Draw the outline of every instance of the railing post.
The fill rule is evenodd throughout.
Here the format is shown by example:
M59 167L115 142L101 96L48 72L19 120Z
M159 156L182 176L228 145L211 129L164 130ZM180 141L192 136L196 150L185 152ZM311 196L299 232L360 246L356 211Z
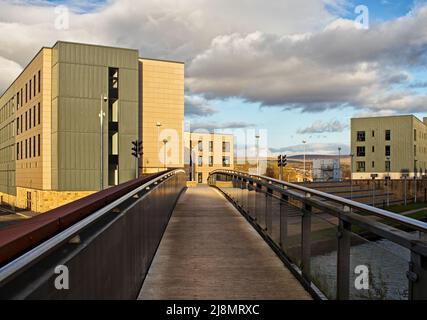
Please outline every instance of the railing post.
M289 197L286 195L282 195L282 201L280 201L280 243L279 243L282 250L285 250L285 246L287 238L288 230L288 210L286 205L289 201Z
M350 260L351 238L351 224L347 222L340 219L339 224L337 236L338 240L337 257L337 291L336 295L338 300L348 300L350 296Z
M266 227L265 229L268 233L269 231L271 236L272 234L272 200L273 190L269 188L267 189L266 198L266 206L265 223Z
M411 254L411 258L410 267L407 276L409 280L409 300L427 300L427 257L412 251Z
M303 275L307 278L305 279L310 279L310 268L311 262L310 264L311 250L311 218L312 206L305 203L303 204L304 208L302 218L302 235L301 239L302 245L301 243L302 260L301 258L302 265L302 269ZM306 197L308 198L311 196L307 193Z

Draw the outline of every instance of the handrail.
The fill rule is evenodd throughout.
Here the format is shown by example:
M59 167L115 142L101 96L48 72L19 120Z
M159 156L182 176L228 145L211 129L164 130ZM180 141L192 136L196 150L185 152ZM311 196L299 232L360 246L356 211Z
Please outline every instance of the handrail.
M151 190L151 185L158 185L159 181L164 180L178 173L185 173L185 171L181 169L176 169L157 176L136 188L109 204L94 212L85 218L72 225L63 231L55 235L29 251L24 253L7 264L0 268L0 283L14 274L47 254L85 229L90 225L121 204L145 189Z
M257 179L260 181L264 180L304 192L306 194L315 195L351 208L359 210L363 212L372 214L378 217L390 220L422 232L427 232L427 223L382 209L377 208L361 203L330 194L317 190L305 187L295 184L260 175L254 175L239 171L218 169L211 172L209 176L220 173L225 174L230 174L248 178Z

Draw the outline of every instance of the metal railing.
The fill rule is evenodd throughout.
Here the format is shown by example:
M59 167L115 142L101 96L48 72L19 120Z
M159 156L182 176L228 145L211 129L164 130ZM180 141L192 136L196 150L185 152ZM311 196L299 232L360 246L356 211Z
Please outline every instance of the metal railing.
M216 170L209 175L209 184L216 187L226 195L270 245L307 289L316 297L331 299L427 299L427 223L313 189L263 176L259 176L231 170Z
M133 299L137 296L176 203L186 184L185 170L178 169L168 171L106 190L82 200L76 205L56 209L51 215L55 219L46 219L34 230L29 230L23 238L27 240L30 233L36 236L43 233L43 229L54 221L58 222L85 213L81 220L74 219L72 224L10 260L0 267L0 299ZM16 249L15 238L4 242L0 249L5 251L8 246ZM68 209L67 215L56 218L58 214ZM66 275L62 272L66 269Z

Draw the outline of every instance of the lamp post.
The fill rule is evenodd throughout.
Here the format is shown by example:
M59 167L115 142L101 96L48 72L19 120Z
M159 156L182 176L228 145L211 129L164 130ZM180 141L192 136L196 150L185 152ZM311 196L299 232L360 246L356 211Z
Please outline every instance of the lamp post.
M386 204L388 208L390 206L389 195L389 190L390 186L389 186L391 178L390 177L390 158L389 156L386 157L387 163L387 170L386 183L385 181L386 187Z
M103 103L108 101L108 97L103 94L101 94L101 99L99 116L100 120L100 190L103 190L104 183L103 182L104 171L103 164L103 154L104 150L103 141L103 120L105 116L105 112L103 110Z
M166 154L167 156L166 149L166 145L168 142L169 141L165 138L164 140L163 138L164 150L164 169L166 169Z
M305 140L302 141L304 147L303 158L303 181L305 184L306 176L306 145L307 141Z
M259 160L259 141L260 135L258 134L255 136L256 140L256 159L257 171L256 169L257 175L260 175Z
M340 147L338 147L338 180L341 181L341 152L342 148Z
M163 125L159 122L156 123L157 131L157 139L156 143L157 153L157 157L159 157L159 141L160 131L160 127ZM158 168L158 173L160 170L160 165Z

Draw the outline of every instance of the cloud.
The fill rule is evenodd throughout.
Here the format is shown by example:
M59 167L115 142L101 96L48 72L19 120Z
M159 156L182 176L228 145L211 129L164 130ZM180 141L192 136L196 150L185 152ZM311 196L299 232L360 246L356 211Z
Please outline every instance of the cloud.
M0 56L0 93L2 92L2 88L5 89L10 85L19 74L22 70L21 66L17 63L13 61L7 59Z
M258 31L249 34L237 33L221 35L213 40L209 49L195 57L188 67L187 85L191 92L202 94L209 98L220 98L237 97L246 101L258 103L266 107L297 108L307 112L315 112L327 109L351 106L375 111L389 109L398 112L422 112L427 104L427 95L408 89L396 88L396 84L402 84L409 81L409 68L425 68L427 62L427 5L419 8L410 15L391 21L378 24L367 30L357 29L353 21L338 19L318 32L291 34L277 34Z
M303 154L305 149L306 154L323 155L334 155L338 154L338 148L341 148L341 153L342 155L350 153L350 148L347 144L333 143L308 143L304 146L303 144L291 146L280 148L270 148L270 152L274 154L280 153L282 154L284 153L288 155L298 155Z
M299 134L306 134L323 133L327 133L340 132L344 131L344 129L348 128L348 124L344 124L337 120L326 122L320 120L315 122L311 125L305 128L301 129L300 129L296 132Z
M212 115L218 112L215 108L211 107L209 103L205 98L197 96L185 96L185 115L191 117L207 117Z
M417 81L409 85L409 88L417 89L422 88L427 88L427 81Z
M222 123L218 122L196 122L194 123L189 123L188 125L188 129L192 131L206 131L211 132L220 130L243 129L250 128L254 128L256 124L253 124L245 122L226 122Z

